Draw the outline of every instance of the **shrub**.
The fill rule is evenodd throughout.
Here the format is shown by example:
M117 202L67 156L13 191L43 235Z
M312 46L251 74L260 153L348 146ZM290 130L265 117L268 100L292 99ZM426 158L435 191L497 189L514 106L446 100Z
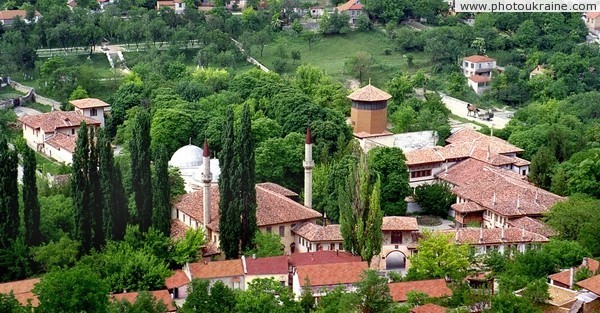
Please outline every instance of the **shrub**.
M455 201L455 197L450 190L450 186L446 183L439 184L435 184L422 186L417 188L415 194L415 200L422 208L425 213L439 216L446 217L451 206Z

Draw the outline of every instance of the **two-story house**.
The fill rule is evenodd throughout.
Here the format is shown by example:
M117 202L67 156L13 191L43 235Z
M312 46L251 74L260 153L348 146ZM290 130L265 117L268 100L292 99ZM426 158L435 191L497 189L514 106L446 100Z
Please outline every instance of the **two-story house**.
M304 222L293 227L292 231L295 235L295 244L290 252L299 252L301 253L315 251L333 251L338 250L343 251L343 238L340 231L340 224L332 224L324 226L309 222Z
M513 227L507 228L498 228L488 229L480 228L459 228L447 232L454 233L454 242L457 244L467 244L473 249L475 254L484 254L493 251L497 251L503 254L511 251L523 253L529 249L539 246L549 241L547 237L526 230Z
M16 18L20 18L24 22L27 24L33 23L37 23L42 16L37 10L34 13L33 19L27 19L27 11L23 10L2 10L0 13L0 25L6 27L11 26Z
M362 5L360 0L348 0L347 2L337 7L337 12L347 14L350 18L349 22L352 26L356 25L358 18L363 12L364 5L363 4Z
M89 117L99 122L100 122L101 127L105 127L105 113L110 109L110 105L101 100L94 98L86 98L84 99L72 100L68 102L73 105L75 109L75 112L84 116Z
M166 7L170 8L174 10L176 14L183 14L185 9L185 2L182 0L160 0L156 2L156 10L159 11L161 7Z
M355 284L361 280L361 276L365 270L369 268L367 262L351 262L347 263L335 263L327 264L305 265L297 266L293 274L293 285L292 289L297 299L301 297L304 288L310 286L313 296L318 299L320 297L326 295L328 291L340 286L344 287L346 291L351 292L356 290Z
M384 216L382 223L382 228L383 244L380 255L381 260L385 262L385 270L403 270L409 267L409 261L408 257L412 256L417 246L419 229L417 221L415 217L395 216ZM380 264L381 268L384 265Z
M477 94L481 94L484 91L489 89L493 70L496 69L496 60L487 56L474 55L463 58L461 65L463 75L468 78L468 84Z
M585 23L587 27L590 32L595 33L600 32L600 12L589 12L585 14Z

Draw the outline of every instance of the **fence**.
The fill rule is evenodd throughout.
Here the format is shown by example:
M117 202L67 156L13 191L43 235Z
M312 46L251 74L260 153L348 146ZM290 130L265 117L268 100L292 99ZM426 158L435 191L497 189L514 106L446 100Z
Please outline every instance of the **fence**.
M30 102L36 102L45 105L51 106L55 110L60 110L61 103L52 99L41 96L36 94L34 88L27 86L21 84L17 82L12 80L9 77L8 81L9 85L14 89L27 94L24 96L20 97L20 104Z

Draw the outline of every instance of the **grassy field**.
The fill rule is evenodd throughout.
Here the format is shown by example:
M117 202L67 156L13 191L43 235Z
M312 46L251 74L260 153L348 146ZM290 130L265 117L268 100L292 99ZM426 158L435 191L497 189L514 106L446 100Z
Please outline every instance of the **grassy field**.
M342 82L354 78L345 66L346 61L359 51L366 51L372 55L374 62L370 72L363 80L371 79L373 84L382 86L399 72L407 73L414 72L422 68L426 68L430 65L429 56L424 53L394 52L394 44L382 33L378 31L373 31L368 33L354 32L345 35L325 36L309 50L308 44L300 38L293 36L284 36L282 40L286 40L288 56L292 50L299 50L302 59L293 66L292 60L288 58L287 73L293 73L299 64L311 64L321 68L329 75ZM262 58L258 49L254 47L251 55L272 70L274 61L279 58L275 42L265 47ZM406 60L410 54L413 58L413 66L409 67ZM388 55L383 54L387 47L392 53Z

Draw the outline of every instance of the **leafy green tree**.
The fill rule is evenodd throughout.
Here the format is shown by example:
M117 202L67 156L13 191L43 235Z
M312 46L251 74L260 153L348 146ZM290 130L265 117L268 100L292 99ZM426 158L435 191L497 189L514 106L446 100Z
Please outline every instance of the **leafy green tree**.
M40 207L40 227L43 238L49 241L59 241L62 236L68 234L69 237L75 238L76 231L75 223L73 202L71 198L64 196L62 193L53 195L39 197Z
M27 245L31 247L39 245L42 241L42 236L40 228L40 206L38 200L38 191L36 181L36 165L35 152L27 146L23 152L23 191L22 191L24 211L25 231L25 240Z
M330 13L324 13L321 17L319 21L319 32L326 35L337 34L345 34L349 32L349 22L350 16L347 14L336 11Z
M100 175L98 171L99 159L99 155L97 147L97 143L95 133L95 128L91 127L90 130L88 169L88 184L89 200L91 204L92 215L93 239L93 247L98 250L101 248L105 241L104 225L103 198L100 182Z
M523 291L522 297L532 303L537 304L537 305L546 303L550 298L548 290L548 285L545 278L541 278L543 279L538 279L530 282L527 286Z
M81 242L83 251L87 252L93 247L93 234L92 230L93 208L90 202L89 175L90 156L89 149L89 134L87 125L83 121L78 131L75 152L73 156L71 183L71 192L73 204L76 228L75 231L75 237Z
M351 73L361 82L363 81L363 77L368 74L374 62L372 55L364 51L359 51L354 54L351 58L346 61L346 66Z
M88 98L89 96L87 92L82 86L78 85L76 89L74 90L73 91L69 97L69 100L74 100Z
M374 270L367 270L363 272L360 281L356 284L357 288L357 293L362 302L360 306L363 312L370 313L385 312L391 308L393 302L388 285L387 278L381 276Z
M429 299L429 295L426 293L418 291L413 290L407 293L407 303L411 306L417 306L426 304Z
M17 167L18 159L16 151L10 149L5 138L0 138L0 214L2 218L0 222L0 249L8 247L12 241L17 239L20 221L19 214L19 208L17 178Z
M204 312L222 312L220 311L216 311L209 309L209 301L206 300L210 298L209 291L210 282L206 280L196 279L196 278L191 281L188 290L188 295L185 302L181 308L181 313Z
M131 313L161 313L166 312L167 308L166 304L161 300L157 300L150 292L146 291L140 291L135 299L134 303L130 303L125 299L118 301L113 301L108 307L108 313L120 313L124 312Z
M304 136L293 131L283 138L271 138L262 143L258 144L255 151L256 159L256 180L262 182L271 182L279 184L293 190L297 190L301 188L303 179L303 169L297 166L302 162L304 155Z
M254 248L244 253L248 256L250 255L258 257L263 257L278 256L283 255L283 251L282 247L281 238L278 234L257 231L254 236L253 241Z
M391 23L396 24L400 22L405 15L404 10L410 6L409 2L403 1L400 2L392 0L385 0L381 1L375 0L367 0L363 2L366 12L375 17L382 23Z
M171 206L170 199L171 195L168 177L168 155L166 149L161 146L155 152L154 173L153 204L154 206L152 216L152 224L154 228L160 231L167 236L170 235L171 221Z
M152 219L152 189L150 163L150 114L145 110L141 110L134 119L133 130L133 136L129 143L132 171L132 179L131 183L134 191L138 223L143 232L147 231L151 225Z
M494 312L505 313L511 313L515 312L524 313L537 313L542 311L537 308L530 302L526 299L522 297L519 297L511 293L501 293L492 297L492 298L490 311Z
M194 127L192 115L188 112L178 108L168 107L155 110L152 117L150 134L152 141L152 151L156 152L162 145L166 150L167 155L170 155L183 145L188 143L190 137L192 137ZM152 103L155 104L156 100Z
M426 232L419 241L419 254L410 257L411 266L407 273L408 280L416 280L440 278L450 277L454 279L460 279L466 276L470 262L468 258L468 246L464 245L456 245L452 240L453 236L449 234L436 233Z
M552 238L549 243L543 245L541 250L553 257L555 263L558 268L566 268L570 267L577 266L581 263L583 258L591 256L590 252L588 251L576 241L562 240Z
M301 37L306 41L309 47L309 51L312 51L312 47L320 40L320 38L319 34L311 30L306 30L302 31Z
M550 189L551 183L553 168L557 163L557 161L552 152L549 148L543 146L538 150L534 156L531 161L529 178L531 182L535 184L539 187L545 189Z
M305 282L300 299L300 305L302 308L304 313L308 313L312 311L315 307L315 299L312 292L312 288L308 277L309 276L305 277Z
M175 241L171 253L171 257L174 262L179 265L183 265L190 262L194 262L198 260L202 256L202 252L201 248L206 244L206 237L201 227L195 230L191 229L187 229L185 236Z
M356 23L357 23L357 29L362 32L366 32L371 30L372 28L372 23L366 13L363 13L359 15L359 16Z
M357 308L360 303L361 303L361 299L358 294L353 292L349 293L343 286L338 286L333 289L320 299L318 303L316 312L329 313L347 313L349 312L354 313L359 312Z
M425 213L439 216L446 217L452 204L455 203L456 196L450 191L450 186L446 183L435 183L437 184L426 185L418 187L415 193L415 200L421 207Z
M30 306L29 308L23 307L15 297L12 291L8 294L0 294L0 311L4 312L19 313L27 313L32 311L32 309Z
M45 312L106 312L108 304L108 287L96 272L84 266L77 266L70 269L59 270L48 273L42 277L41 281L36 285L33 291L37 296L39 300L39 309ZM70 295L68 296L58 296L60 295Z
M42 265L43 269L47 272L57 269L65 268L69 268L76 264L80 246L79 242L70 239L66 236L62 236L58 242L51 241L45 245L34 248L32 252L34 256L34 260Z
M294 300L294 296L290 289L282 285L278 282L272 279L260 278L262 279L256 279L249 283L247 291L236 293L236 302L235 311L242 313L250 313L267 312L282 313L286 312L294 313L298 313L302 312L302 308L300 307L299 303Z
M245 250L252 247L252 240L255 234L258 230L256 218L256 212L255 165L254 141L252 136L250 112L249 106L246 104L242 111L240 127L236 137L235 144L237 171L237 179L232 185L234 193L238 189L238 196L233 198L239 201L239 207L241 210L241 230L240 235L241 249Z
M408 170L405 161L405 157L401 149L396 148L378 147L368 151L368 164L373 176L379 175L381 182L381 207L384 215L388 216L403 215L406 211L406 203L404 200L411 192L406 173Z

